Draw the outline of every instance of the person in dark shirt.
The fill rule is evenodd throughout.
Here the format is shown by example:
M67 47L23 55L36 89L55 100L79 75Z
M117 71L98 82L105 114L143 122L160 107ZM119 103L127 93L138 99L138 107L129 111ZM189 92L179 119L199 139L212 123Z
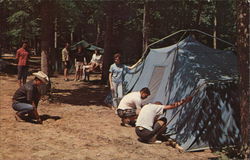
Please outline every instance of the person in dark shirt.
M82 46L78 46L77 49L77 51L74 56L75 56L75 65L76 69L75 74L75 81L79 80L80 82L80 78L83 79L80 77L84 77L82 76L83 72L83 66L86 65L87 65L86 53L83 51L83 47Z
M28 82L24 85L22 86L18 89L17 90L13 96L13 102L12 107L16 112L17 110L15 117L17 121L21 121L26 118L25 117L26 114L34 115L35 118L37 123L42 124L42 122L37 111L38 104L40 99L40 93L38 89L38 86L45 84L49 82L49 79L47 75L41 71L38 72L32 74L36 77L34 79Z

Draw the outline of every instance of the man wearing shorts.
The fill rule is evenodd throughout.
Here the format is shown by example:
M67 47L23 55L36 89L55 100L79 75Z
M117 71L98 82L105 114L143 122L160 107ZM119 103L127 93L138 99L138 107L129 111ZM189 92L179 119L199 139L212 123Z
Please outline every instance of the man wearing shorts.
M62 61L64 69L64 80L67 81L68 81L68 71L70 68L70 66L69 59L70 61L69 56L69 43L65 43L65 46L62 51Z
M27 42L23 42L21 48L17 50L16 54L16 58L18 62L17 68L18 72L18 81L19 87L20 87L26 83L26 81L28 74L28 62L30 58L30 54L28 50L27 51L28 45L28 43Z
M122 122L121 125L124 126L132 125L133 126L140 110L142 105L142 100L147 98L150 94L150 90L147 88L142 88L140 91L136 92L132 92L124 96L120 102L117 111L118 115L121 119Z
M157 139L158 136L161 136L161 134L165 133L166 129L166 119L158 119L158 117L162 115L164 111L175 108L179 106L192 100L192 97L190 96L184 99L179 102L176 102L172 104L168 105L162 105L162 103L160 102L150 103L144 106L141 110L139 114L137 119L135 133L139 136L141 141L143 142L150 143L155 143Z
M19 88L15 93L12 99L13 101L12 107L16 112L17 110L15 117L17 121L21 121L26 119L28 117L26 116L28 113L29 117L31 115L35 117L37 123L41 124L42 122L39 116L37 111L38 103L40 99L40 95L41 95L38 89L38 86L45 84L49 81L49 79L47 75L41 71L32 74L36 77L34 79L28 82L24 85Z

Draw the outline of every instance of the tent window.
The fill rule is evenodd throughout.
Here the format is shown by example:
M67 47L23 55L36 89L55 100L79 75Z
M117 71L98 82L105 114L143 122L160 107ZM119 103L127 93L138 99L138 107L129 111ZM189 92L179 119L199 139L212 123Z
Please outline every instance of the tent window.
M166 66L155 66L153 71L152 74L148 87L150 90L151 94L150 99L154 99L155 95L156 95L161 82L163 77Z

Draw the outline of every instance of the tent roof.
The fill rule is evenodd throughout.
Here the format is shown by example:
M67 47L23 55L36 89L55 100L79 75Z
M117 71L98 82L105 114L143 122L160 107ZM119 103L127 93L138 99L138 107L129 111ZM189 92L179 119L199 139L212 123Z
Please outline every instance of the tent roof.
M104 49L91 44L84 40L82 40L78 42L71 46L71 49L74 50L78 47L76 46L82 46L88 50L93 51L97 49L101 52L99 53L104 53Z

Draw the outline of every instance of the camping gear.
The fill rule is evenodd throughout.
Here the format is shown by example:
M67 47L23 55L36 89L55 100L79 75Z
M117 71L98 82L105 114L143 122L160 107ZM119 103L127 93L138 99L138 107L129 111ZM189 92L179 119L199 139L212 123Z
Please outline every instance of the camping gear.
M140 64L124 77L124 92L126 93L134 91L138 91L142 88L147 87L151 90L151 94L143 103L159 101L165 104L170 104L186 97L194 94L193 101L171 110L167 110L164 116L169 120L166 134L170 135L184 150L189 151L201 150L208 148L220 148L224 146L237 145L240 141L239 118L239 109L238 82L237 59L235 54L231 51L224 51L210 48L199 42L191 36L189 36L173 45L161 48L153 49L145 51Z

